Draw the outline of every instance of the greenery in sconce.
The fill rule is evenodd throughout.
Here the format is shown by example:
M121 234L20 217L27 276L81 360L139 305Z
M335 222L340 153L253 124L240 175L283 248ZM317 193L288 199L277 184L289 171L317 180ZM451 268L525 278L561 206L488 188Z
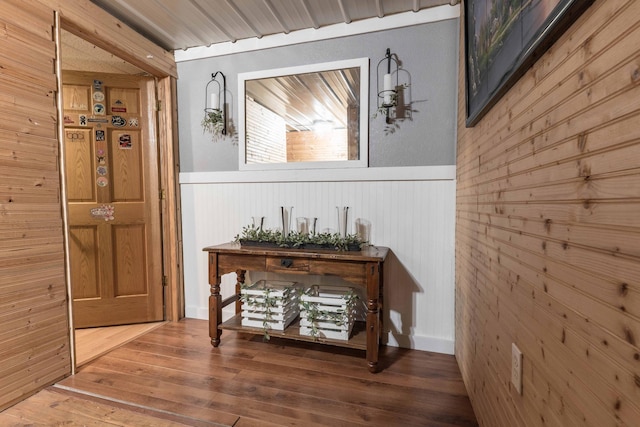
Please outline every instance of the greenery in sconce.
M271 245L286 248L302 249L304 248L331 249L341 251L354 250L358 250L369 242L361 240L356 234L349 234L343 237L340 233L300 233L293 231L286 236L279 230L275 230L263 229L251 224L242 228L242 232L235 236L235 241L244 244L259 243L257 244Z
M372 116L372 119L376 119L379 115L385 117L386 125L385 123L384 132L385 136L391 135L400 129L400 123L406 120L413 121L413 114L419 111L414 109L413 110L411 103L404 105L398 105L398 101L400 98L400 93L408 88L410 85L405 83L398 86L396 91L390 96L391 100L389 107L384 106L380 106ZM395 113L395 116L391 117L392 109Z
M209 133L212 135L212 139L216 141L221 138L225 126L223 112L219 109L208 109L205 111L205 115L201 123L204 133Z

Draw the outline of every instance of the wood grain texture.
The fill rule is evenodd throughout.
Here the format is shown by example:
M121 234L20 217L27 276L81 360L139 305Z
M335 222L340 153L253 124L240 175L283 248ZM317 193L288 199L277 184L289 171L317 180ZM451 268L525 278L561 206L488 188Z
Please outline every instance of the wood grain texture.
M177 417L191 417L194 422L208 422L239 426L299 425L312 426L396 426L477 426L454 356L389 347L382 347L381 360L385 368L379 374L371 374L362 368L362 352L348 349L328 349L315 344L279 341L263 342L262 338L225 331L225 339L217 349L211 349L207 321L187 319L178 322L167 323L82 367L77 374L62 381L57 385L80 395L92 392L108 403L116 399L130 408L139 407ZM39 404L37 411L40 417L58 409ZM0 422L17 414L12 408L0 415ZM18 414L28 413L22 403Z
M29 0L29 3L41 3L49 6L50 10L57 10L60 14L63 28L103 49L156 76L177 76L176 66L173 53L166 51L140 35L105 11L88 0Z
M49 387L26 401L22 402L0 415L0 421L6 426L39 425L44 426L48 425L117 426L125 427L132 426L166 427L173 426L220 426L221 424L197 421L187 416L178 416L155 411L147 408L141 408L57 388ZM41 408L47 408L44 412Z
M105 327L78 329L74 330L75 336L76 365L80 366L91 361L128 342L129 342L162 325L165 322L155 322L151 323L147 323L127 325Z
M640 3L626 0L596 1L534 65L473 129L464 127L464 92L459 95L456 225L456 356L481 426L571 426L640 425L640 214L640 62L637 45L640 34ZM524 353L522 396L510 385L511 343L516 343ZM460 68L459 87L464 88L464 68Z
M57 92L54 11L60 12L65 26L93 42L135 62L138 66L161 76L175 75L175 63L172 55L125 27L89 1L57 0L2 0L0 6L0 107L3 118L0 128L0 328L0 410L70 373L69 322L64 272L64 255L60 192L59 151L57 132ZM178 132L174 129L168 134L162 135L163 149L175 153L174 141ZM171 189L173 204L167 208L167 218L174 224L180 224L176 216L176 189ZM174 187L177 161L172 161L163 166L163 172L171 165L171 177L165 179ZM173 268L168 282L176 295L180 278ZM175 256L178 240L166 238L163 243ZM163 91L165 99L175 97L174 84ZM164 128L171 130L171 122L165 117ZM181 231L172 225L176 236ZM178 311L179 303L174 305L173 312Z
M53 12L39 3L8 0L0 3L0 95L0 109L3 119L0 125L0 238L0 410L65 376L71 371L66 287L64 278L63 239L58 161L57 124L55 103L56 77L54 73L55 45L52 40Z

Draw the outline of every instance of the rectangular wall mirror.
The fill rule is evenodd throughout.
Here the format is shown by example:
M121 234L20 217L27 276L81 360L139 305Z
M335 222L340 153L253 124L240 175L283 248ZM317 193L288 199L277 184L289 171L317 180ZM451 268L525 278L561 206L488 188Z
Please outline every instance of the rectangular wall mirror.
M240 170L368 167L368 124L369 58L356 59L245 73L238 74L239 122Z

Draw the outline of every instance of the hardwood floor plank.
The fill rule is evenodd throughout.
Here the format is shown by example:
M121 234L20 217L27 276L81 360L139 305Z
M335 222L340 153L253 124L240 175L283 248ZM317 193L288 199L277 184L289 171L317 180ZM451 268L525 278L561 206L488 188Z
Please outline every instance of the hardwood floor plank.
M171 413L189 416L199 420L214 421L219 424L232 426L237 420L237 415L222 411L210 407L211 399L207 395L188 392L176 397L172 390L167 390L162 383L158 381L142 389L139 383L133 383L129 381L123 381L119 378L112 378L113 373L109 372L108 379L103 375L97 375L90 373L85 373L81 378L77 375L63 380L60 384L72 390L95 394L108 399L117 399L128 402L133 405L148 407Z
M76 398L99 399L98 403L124 406L123 411L141 407L151 412L143 415L173 417L178 423L185 419L238 427L271 426L478 426L454 357L445 355L382 346L380 361L384 369L376 375L368 372L363 351L272 339L267 343L257 336L225 331L219 348L212 348L208 335L208 321L186 319L179 322L165 324L129 342L81 367L76 375L63 380L54 387L64 388ZM86 416L89 422L100 412L91 412L91 403L78 404L77 412L68 411L62 416ZM34 411L46 414L46 405L39 401Z
M13 425L17 426L32 425L48 426L59 425L104 426L168 427L173 426L221 426L221 424L207 423L187 417L141 409L89 397L79 394L66 392L50 387L33 396L27 400L14 406L0 415L0 425Z
M75 329L76 351L76 366L80 366L89 362L121 345L133 340L138 337L164 324L165 322L147 323L105 327Z

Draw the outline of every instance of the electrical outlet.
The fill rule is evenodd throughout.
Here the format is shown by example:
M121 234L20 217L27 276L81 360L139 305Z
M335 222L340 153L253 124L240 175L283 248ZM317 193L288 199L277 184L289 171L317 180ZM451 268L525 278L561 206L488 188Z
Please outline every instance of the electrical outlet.
M522 353L519 349L515 343L512 343L512 355L511 378L511 382L517 390L519 394L522 394Z

